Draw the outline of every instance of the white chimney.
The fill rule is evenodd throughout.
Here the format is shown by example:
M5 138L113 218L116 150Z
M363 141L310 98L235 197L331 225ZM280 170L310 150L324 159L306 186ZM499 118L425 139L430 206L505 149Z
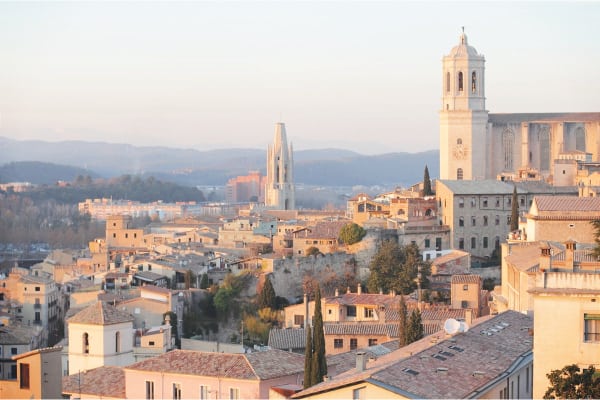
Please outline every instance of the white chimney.
M357 294L360 294L358 295L362 294L362 288L361 283L358 283L357 292Z
M365 370L366 368L367 356L365 352L357 352L356 355L356 370L357 372L361 372Z

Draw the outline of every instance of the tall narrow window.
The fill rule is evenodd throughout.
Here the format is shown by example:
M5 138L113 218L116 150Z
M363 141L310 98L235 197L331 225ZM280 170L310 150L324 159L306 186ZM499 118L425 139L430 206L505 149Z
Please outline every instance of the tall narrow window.
M505 130L502 135L502 139L503 145L502 147L503 151L504 169L508 171L513 171L513 158L514 138L514 134L512 130Z
M154 382L152 381L147 381L145 382L146 390L146 400L153 400L154 398Z
M208 400L209 398L209 387L205 385L201 385L200 388L200 400Z
M459 91L463 91L463 74L464 73L460 72L458 74L458 89Z
M173 400L181 400L181 385L178 383L173 383L173 388L172 386L173 392Z
M471 239L471 249L475 249L476 247L476 239L477 238L473 237Z
M115 352L118 353L121 351L120 334L120 332L116 332L115 335Z
M447 72L446 77L446 91L449 92L451 91L450 80L450 72Z
M546 125L540 127L539 135L540 141L540 169L543 171L549 171L550 167L550 160L551 156L550 153L551 149L550 144L550 136L549 127Z
M472 93L476 93L477 82L476 73L474 70L472 73L471 85L472 87Z
M457 180L462 180L463 178L463 170L462 168L458 168L457 171Z
M600 342L600 314L584 314L584 341L589 342Z
M29 368L29 364L25 363L20 363L19 365L19 369L20 375L19 373L20 388L23 389L29 389L30 387L30 379Z
M240 392L239 388L230 388L230 394L229 399L232 400L238 400L240 397Z
M584 129L582 127L578 127L575 132L576 150L582 151L586 151L586 145L585 141L586 141Z
M82 352L85 354L89 354L89 336L87 332L83 334L82 339Z

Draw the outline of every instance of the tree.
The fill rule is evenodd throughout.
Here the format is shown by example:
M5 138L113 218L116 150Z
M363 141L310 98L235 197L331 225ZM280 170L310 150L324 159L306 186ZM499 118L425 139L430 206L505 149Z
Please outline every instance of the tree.
M510 231L512 232L518 230L519 224L519 207L517 195L517 189L515 184L513 191L511 203L511 218Z
M432 187L431 185L431 181L427 165L426 165L424 170L423 189L423 196L429 196L433 195Z
M315 304L313 328L313 351L312 376L315 377L316 381L310 381L313 385L323 381L323 377L327 375L327 365L325 355L325 343L323 321L321 306L321 293L318 283L315 292Z
M273 286L269 278L266 276L265 282L259 296L259 308L267 308L276 309L276 294L274 290Z
M196 282L196 277L194 273L189 268L185 273L184 277L185 289L189 291L190 287L194 286L195 280Z
M200 289L205 289L209 288L209 280L208 275L207 273L203 273L201 278L200 285Z
M429 288L430 263L424 262L416 244L400 245L394 241L387 240L382 243L370 263L369 267L371 272L367 284L368 291L372 293L376 293L380 290L387 292L393 290L400 294L409 294L417 288L416 280L419 268L422 276L421 283L422 288Z
M322 254L318 248L314 246L310 246L306 251L306 255L309 256L317 255Z
M550 385L544 395L544 399L549 399L558 398L565 399L600 398L600 374L596 372L595 367L591 366L581 372L579 367L575 364L565 366L559 370L553 370L546 375L550 382Z
M351 245L359 242L363 239L366 234L366 230L359 225L355 223L348 223L342 227L340 231L339 236L340 241L341 241L347 245Z
M408 330L406 336L407 344L417 341L423 337L423 329L421 315L420 310L414 309L411 314L408 323Z
M407 307L403 295L400 296L399 313L399 347L404 347L407 343L407 333L408 328L407 313Z
M306 338L305 356L304 377L304 387L305 389L311 386L312 366L313 351L312 338L312 334L310 324L306 328L307 335Z
M596 244L594 248L592 253L595 258L599 260L600 260L600 219L598 219L590 221L594 229L594 240Z

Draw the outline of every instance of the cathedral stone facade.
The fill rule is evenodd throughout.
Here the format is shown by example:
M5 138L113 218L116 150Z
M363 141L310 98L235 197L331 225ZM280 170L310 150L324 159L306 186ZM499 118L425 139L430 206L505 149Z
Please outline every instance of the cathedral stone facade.
M269 146L267 156L267 176L265 190L265 206L280 210L291 210L295 209L295 190L293 178L293 151L292 144L288 147L287 142L285 124L280 122L276 124L274 140L273 144Z
M554 160L559 159L561 154L575 151L589 153L593 162L600 162L600 113L535 113L491 114L485 109L485 57L469 44L463 31L457 44L443 60L442 108L440 112L440 178L450 180L466 180L497 179L499 175L515 176L521 171L534 171L543 178L551 181Z

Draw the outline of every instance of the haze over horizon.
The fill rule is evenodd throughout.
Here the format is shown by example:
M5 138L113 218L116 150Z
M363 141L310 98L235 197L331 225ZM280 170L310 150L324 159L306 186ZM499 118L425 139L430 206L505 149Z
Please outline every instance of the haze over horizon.
M298 150L333 147L365 154L438 150L442 58L457 43L463 25L470 44L486 57L486 108L491 112L599 112L600 94L593 83L600 82L600 28L596 22L600 14L600 2L569 3L343 2L80 2L24 3L0 3L0 50L5 61L0 74L0 136L20 140L77 140L205 150L236 147L265 149L272 140L275 122L286 122L288 140Z

